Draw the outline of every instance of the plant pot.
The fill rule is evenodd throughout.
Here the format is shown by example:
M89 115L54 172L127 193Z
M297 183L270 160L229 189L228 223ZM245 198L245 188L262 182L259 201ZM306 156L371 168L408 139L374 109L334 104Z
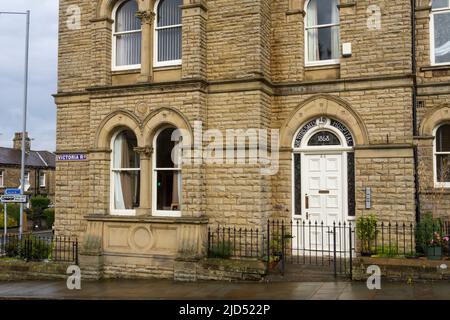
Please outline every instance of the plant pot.
M442 247L428 247L427 250L427 256L429 260L441 260L442 258Z

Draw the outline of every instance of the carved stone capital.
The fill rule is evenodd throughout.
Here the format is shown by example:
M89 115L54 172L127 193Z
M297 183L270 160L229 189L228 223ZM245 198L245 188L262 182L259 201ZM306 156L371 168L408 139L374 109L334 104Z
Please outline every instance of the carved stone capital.
M141 20L141 23L144 24L149 24L149 25L153 24L153 23L155 19L155 13L151 11L139 11L136 13L136 17Z
M146 158L152 157L151 156L153 152L153 148L148 146L144 146L146 147L135 147L134 150L135 152L139 153L141 157Z

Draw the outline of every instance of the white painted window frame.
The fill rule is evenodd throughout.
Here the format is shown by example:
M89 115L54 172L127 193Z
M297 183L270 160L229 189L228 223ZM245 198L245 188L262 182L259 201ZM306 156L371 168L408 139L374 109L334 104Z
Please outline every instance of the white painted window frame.
M342 167L343 177L348 177L348 154L354 152L354 148L347 145L346 139L342 133L337 129L327 124L323 126L319 126L311 129L303 136L300 148L295 148L295 141L298 134L305 124L302 124L296 132L293 139L292 144L293 151L291 157L291 195L292 217L295 220L303 220L305 215L296 215L295 194L295 154L300 154L302 161L305 154L331 154L342 153ZM341 140L341 145L331 146L308 146L309 141L313 135L322 131L328 131L336 135ZM342 183L343 197L342 201L343 207L343 218L345 222L354 222L357 217L348 215L348 206L346 205L348 202L348 187L347 180L342 179ZM305 204L302 200L302 211L305 212Z
M119 134L123 132L123 130L116 132L113 136L111 140L111 150L112 150L110 158L110 215L117 216L136 216L136 209L115 209L114 198L114 192L115 188L114 185L115 181L114 176L114 172L125 171L136 171L141 172L141 168L127 168L114 168L114 144L115 140Z
M0 187L4 187L5 186L4 184L5 176L5 172L4 170L0 170Z
M180 210L173 211L171 210L158 210L157 207L158 206L157 201L157 175L158 171L175 171L179 172L179 176L180 190L182 186L182 167L174 168L157 168L157 158L158 152L157 143L157 139L160 133L164 130L174 126L164 126L157 131L154 137L153 141L153 145L154 155L152 161L152 196L152 215L160 217L182 217L181 209L182 201L182 195L180 191L179 197L180 201L179 202ZM177 162L181 164L181 161Z
M436 63L435 50L435 32L434 19L435 15L446 13L450 13L450 4L449 2L449 6L445 8L433 9L431 9L430 18L430 60L432 66L443 66L450 65L450 61L441 63Z
M180 66L182 63L182 59L173 60L167 61L158 61L158 30L182 27L182 24L172 25L168 26L160 27L157 26L158 16L158 7L161 1L164 1L162 0L158 0L155 4L154 8L155 16L154 29L153 31L154 35L153 52L154 62L153 66L156 67L154 68L161 67ZM180 45L182 48L182 43Z
M119 71L141 69L141 64L130 65L122 66L116 66L116 58L117 40L117 36L119 35L135 33L140 33L142 38L142 26L140 30L136 30L121 32L116 32L116 16L118 8L125 2L129 1L133 1L131 0L121 0L116 3L112 11L112 21L113 19L112 30L112 71ZM142 44L142 39L141 41L141 46Z
M449 125L450 123L443 123L439 125L433 130L433 137L434 135L433 144L433 170L434 184L435 188L443 188L447 189L450 188L450 182L440 182L438 181L437 172L437 155L450 155L450 152L437 152L436 149L436 143L437 139L436 135L439 128L445 125Z
M44 172L40 172L39 175L39 187L44 188L46 187L46 173ZM43 177L42 179L41 181L41 177Z
M31 185L30 180L30 171L25 171L24 176L25 184L27 184Z
M339 65L340 63L340 59L334 59L314 61L309 61L309 57L308 52L309 52L308 39L308 30L317 28L317 29L321 28L337 26L340 27L340 21L336 24L330 24L310 26L307 25L307 17L306 17L308 10L308 6L311 0L309 0L305 3L305 7L304 10L306 14L305 13L304 24L304 32L305 62L305 66L307 67L335 65ZM341 44L339 43L339 49ZM340 38L339 41L340 42Z

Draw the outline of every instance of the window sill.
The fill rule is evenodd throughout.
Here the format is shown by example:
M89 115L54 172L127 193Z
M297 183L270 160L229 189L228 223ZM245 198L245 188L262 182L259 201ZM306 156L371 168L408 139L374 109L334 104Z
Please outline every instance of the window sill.
M340 68L340 63L329 63L331 64L317 65L305 65L305 70L308 71L323 70L332 69L336 69Z
M112 75L120 75L131 74L135 74L140 73L141 69L140 68L138 69L134 69L118 70L112 70Z
M423 67L420 68L420 71L431 71L446 70L450 70L450 64L445 64L447 65L435 65Z
M148 215L142 216L128 216L106 215L101 215L91 214L84 217L89 221L117 222L141 223L143 222L148 223L171 224L208 224L209 220L207 216L195 217L160 217Z

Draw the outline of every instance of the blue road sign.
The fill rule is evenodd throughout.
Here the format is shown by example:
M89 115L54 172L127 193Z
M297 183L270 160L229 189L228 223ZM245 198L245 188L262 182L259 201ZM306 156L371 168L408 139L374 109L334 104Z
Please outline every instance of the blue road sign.
M21 194L21 190L19 189L6 189L4 194L7 195L19 195Z

